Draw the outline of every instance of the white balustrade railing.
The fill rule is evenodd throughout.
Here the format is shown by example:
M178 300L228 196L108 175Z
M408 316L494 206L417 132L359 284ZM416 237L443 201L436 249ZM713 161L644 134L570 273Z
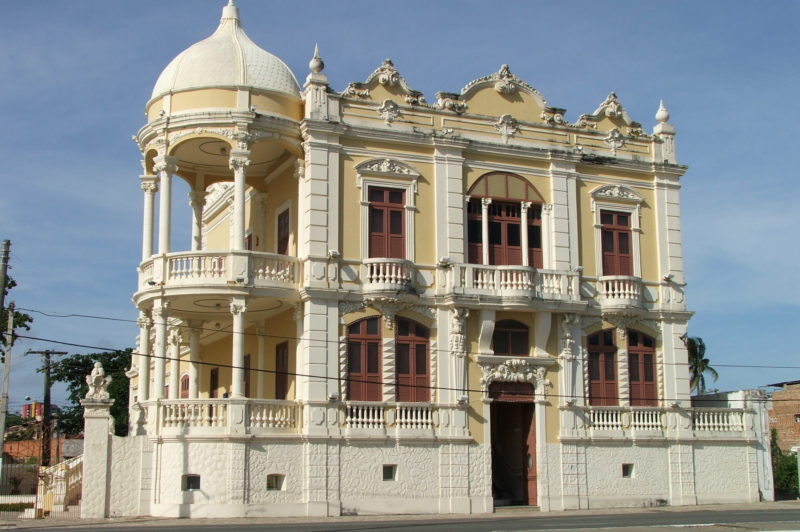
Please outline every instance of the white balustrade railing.
M46 468L42 468L39 474L39 500L51 502L53 506L62 511L66 510L68 506L76 504L81 497L82 490L83 454ZM49 494L53 499L47 498Z
M152 260L144 262L140 265L140 283L143 285L153 281L154 269L154 265Z
M642 284L640 278L628 276L601 276L599 279L599 291L604 303L609 303L638 304L641 299Z
M616 407L589 407L587 411L591 428L595 430L622 430L623 426L622 414L623 410Z
M536 269L528 266L499 266L472 264L453 264L448 275L448 288L469 293L503 296L508 295L525 295L542 299L573 300L579 300L579 292L578 288L579 276L577 272Z
M223 427L227 425L227 402L223 399L181 399L177 400L162 400L159 405L161 425L165 428L214 427Z
M345 427L353 429L372 429L383 428L385 424L384 417L384 405L380 403L361 403L349 402L345 404Z
M433 414L433 407L429 404L406 404L398 403L396 406L396 427L401 430L405 429L412 430L429 430L434 427Z
M294 284L297 279L297 270L298 264L297 260L292 257L277 255L254 254L252 258L251 267L251 276L256 282L261 281L275 281Z
M364 284L379 285L407 286L411 284L412 278L413 266L408 261L401 259L381 258L379 259L365 259L363 262L364 271L362 277Z
M657 431L664 430L665 426L665 410L656 408L633 408L630 412L630 425L633 430L644 431Z
M300 425L299 421L301 418L300 412L301 404L291 401L281 401L273 400L267 401L251 400L249 403L249 427L256 429L262 428L267 429L298 429Z
M226 255L218 253L202 252L188 252L168 255L167 282L187 280L210 280L222 278L226 275Z
M710 408L694 408L692 414L693 427L695 431L702 432L740 432L744 430L744 410L736 409Z

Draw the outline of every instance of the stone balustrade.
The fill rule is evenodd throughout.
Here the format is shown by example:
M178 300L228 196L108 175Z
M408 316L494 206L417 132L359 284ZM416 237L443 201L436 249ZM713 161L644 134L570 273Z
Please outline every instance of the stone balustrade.
M447 289L457 294L505 297L527 297L548 300L571 301L580 301L579 286L579 276L577 272L538 269L525 266L497 266L473 264L452 264L447 275Z
M642 282L639 277L625 276L601 276L598 280L598 291L600 298L600 303L602 308L638 308L642 306Z
M146 290L154 286L173 287L198 286L215 286L224 287L232 284L250 285L257 287L295 288L299 278L300 261L294 257L276 254L246 251L190 251L154 256L140 264L139 289Z
M360 277L364 291L395 291L408 290L412 285L414 274L414 266L412 262L401 259L383 258L372 258L363 260Z

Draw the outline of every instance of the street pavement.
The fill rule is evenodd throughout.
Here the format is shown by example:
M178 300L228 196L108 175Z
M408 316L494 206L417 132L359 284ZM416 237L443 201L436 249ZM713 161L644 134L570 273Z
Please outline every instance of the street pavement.
M318 532L381 531L420 532L424 531L447 532L541 532L552 530L594 530L634 532L638 530L689 531L711 532L737 530L800 531L800 501L780 501L782 502L749 504L591 510L543 513L534 508L520 507L499 509L495 514L457 515L424 515L316 517L189 519L127 518L97 519L54 518L0 521L0 529L51 530L55 528L73 531L96 532L100 530L151 529L166 532L182 532L188 528L193 530L234 532L255 531Z

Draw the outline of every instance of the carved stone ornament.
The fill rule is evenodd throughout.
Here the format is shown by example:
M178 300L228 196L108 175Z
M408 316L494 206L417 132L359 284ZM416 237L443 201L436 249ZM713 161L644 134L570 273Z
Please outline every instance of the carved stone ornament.
M247 307L245 303L230 302L230 314L237 315L242 314L247 312Z
M343 301L338 304L340 316L344 316L346 314L363 310L366 306L365 302L361 301Z
M625 136L617 128L613 128L603 140L606 145L612 150L612 154L616 154L617 150L625 146L626 140Z
M591 192L592 197L596 199L608 199L622 201L639 203L643 202L643 197L629 187L623 185L613 184L600 186Z
M450 329L450 350L452 355L459 357L466 357L466 319L469 314L469 309L454 307L450 309L451 318Z
M379 83L384 86L392 86L397 84L400 82L401 76L394 66L392 60L387 58L383 62L381 66L373 72L369 79L376 77Z
M622 113L622 108L615 93L611 92L594 113L595 115L600 116L604 115L610 118L618 118Z
M384 319L388 329L393 330L395 321L395 315L405 306L395 298L379 297L373 297L369 298L365 298L365 304L379 311Z
M386 158L366 162L356 166L356 170L360 173L368 172L382 174L392 174L410 176L419 175L406 165L395 160Z
M564 118L564 114L565 110L561 109L549 108L545 108L541 114L540 117L543 121L549 125L565 125L567 124Z
M472 90L484 85L489 84L499 93L505 95L510 95L515 93L519 90L523 90L535 96L540 101L542 106L546 106L546 102L540 93L533 87L523 81L511 72L508 64L503 64L497 72L474 80L465 86L461 91L461 95L465 95Z
M543 400L546 396L546 388L553 384L546 377L546 368L542 366L534 367L531 360L521 359L510 359L498 365L485 364L481 364L482 374L481 383L482 391L487 392L490 384L495 381L506 382L530 382L534 385L536 400Z
M454 93L438 92L436 94L437 100L436 107L440 109L454 112L459 115L467 110L467 104L459 99L459 95Z
M89 387L85 399L93 401L108 401L109 399L108 387L111 381L111 377L106 375L101 363L99 362L95 362L94 367L90 374L86 377L86 381Z
M365 99L370 97L370 91L364 87L363 83L355 82L351 82L340 95L350 98L363 98Z
M378 109L377 111L386 124L389 125L403 114L400 108L395 102L387 98Z
M500 134L504 142L507 143L509 138L514 135L519 131L519 122L509 114L503 114L495 124L495 127Z
M229 160L229 165L230 169L234 170L241 170L245 168L249 165L251 161L249 157L249 151L247 154L237 155L232 155Z

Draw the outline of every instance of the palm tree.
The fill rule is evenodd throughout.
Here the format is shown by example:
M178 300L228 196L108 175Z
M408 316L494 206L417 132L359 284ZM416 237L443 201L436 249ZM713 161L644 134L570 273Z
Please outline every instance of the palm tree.
M705 356L706 347L704 341L699 337L689 337L685 334L681 337L688 352L688 357L690 377L690 390L697 391L699 395L703 395L706 388L704 373L709 373L715 382L718 378L718 374L716 370L710 366L710 361Z

